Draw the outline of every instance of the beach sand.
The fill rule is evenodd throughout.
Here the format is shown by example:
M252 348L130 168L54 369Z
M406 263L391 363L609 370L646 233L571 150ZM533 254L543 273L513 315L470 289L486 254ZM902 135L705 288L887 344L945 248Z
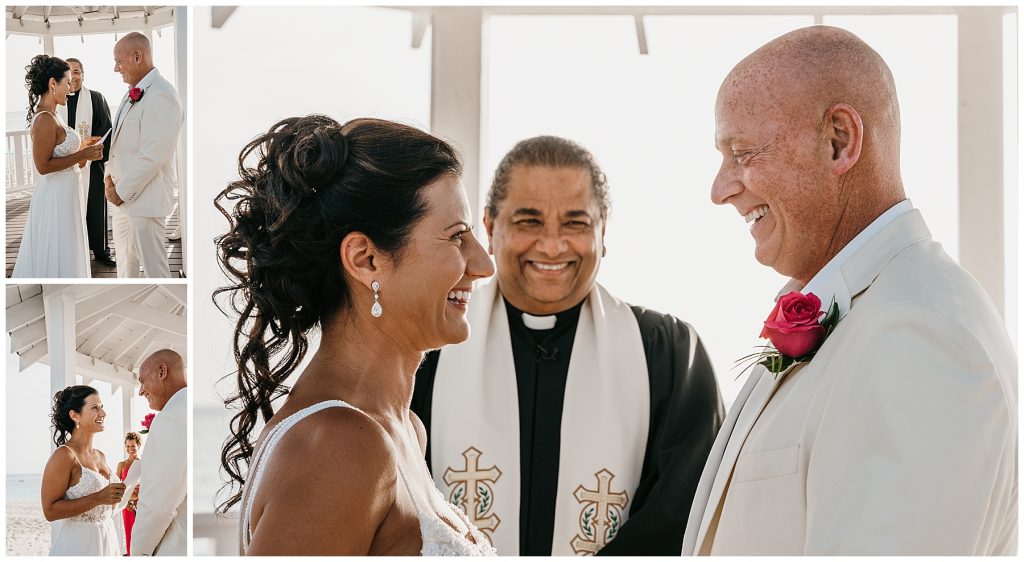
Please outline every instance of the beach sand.
M50 525L43 516L38 502L20 501L8 501L6 505L6 555L10 556L15 555L44 556L48 554L50 546Z

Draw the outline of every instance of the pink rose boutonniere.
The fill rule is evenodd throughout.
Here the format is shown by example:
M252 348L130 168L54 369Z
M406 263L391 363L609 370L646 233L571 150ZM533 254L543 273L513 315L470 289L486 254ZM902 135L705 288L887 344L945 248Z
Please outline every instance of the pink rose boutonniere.
M144 92L141 88L134 87L129 90L128 96L129 100L132 105L142 99Z
M794 290L779 298L774 308L764 323L760 336L771 342L760 351L743 358L739 361L752 360L748 368L759 363L776 375L796 363L810 361L840 320L838 306L833 300L827 311L821 311L821 300L814 293L803 294Z
M145 417L141 423L144 429L140 430L139 434L148 434L150 430L151 425L156 414L154 413L148 413Z

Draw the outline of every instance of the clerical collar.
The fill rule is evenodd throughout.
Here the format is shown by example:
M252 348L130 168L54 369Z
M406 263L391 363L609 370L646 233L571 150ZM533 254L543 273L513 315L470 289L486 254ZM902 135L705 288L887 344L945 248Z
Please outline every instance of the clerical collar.
M551 315L543 316L533 315L522 311L518 309L505 300L508 316L512 321L533 331L545 331L553 329L557 326L574 323L578 320L579 314L583 304L583 301L569 309Z

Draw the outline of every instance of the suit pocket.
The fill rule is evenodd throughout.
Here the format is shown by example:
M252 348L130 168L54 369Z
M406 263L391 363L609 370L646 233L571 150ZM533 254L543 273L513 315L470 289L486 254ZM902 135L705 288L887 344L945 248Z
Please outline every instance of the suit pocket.
M737 462L734 478L735 483L779 478L799 473L799 455L800 445L798 444L786 448L768 451L760 451L747 453L740 456Z

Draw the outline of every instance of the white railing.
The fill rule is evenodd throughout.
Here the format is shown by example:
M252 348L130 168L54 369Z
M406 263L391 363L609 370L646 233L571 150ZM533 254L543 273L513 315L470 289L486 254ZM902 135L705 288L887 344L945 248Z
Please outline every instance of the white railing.
M6 190L8 194L16 192L28 191L34 188L37 179L32 158L31 142L28 129L18 131L7 131L6 136Z
M212 513L194 513L193 518L193 535L194 555L199 556L238 556L239 540L238 531L239 527L238 512L233 512L226 515L216 515Z

